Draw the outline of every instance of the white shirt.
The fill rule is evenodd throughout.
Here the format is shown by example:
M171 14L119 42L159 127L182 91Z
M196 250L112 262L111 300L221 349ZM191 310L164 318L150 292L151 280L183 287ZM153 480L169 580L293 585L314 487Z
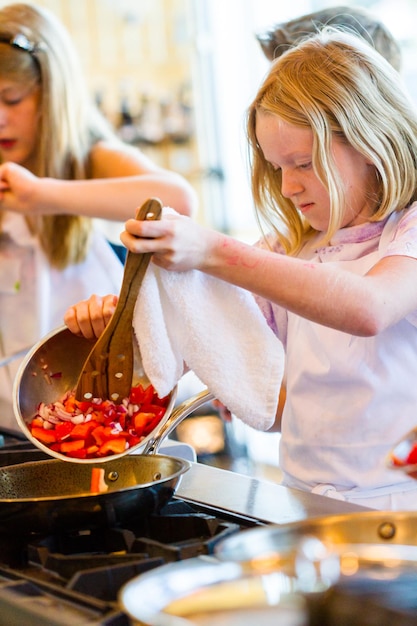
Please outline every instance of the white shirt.
M4 217L0 239L0 361L20 350L29 348L40 340L47 333L63 324L64 313L70 306L94 293L101 295L112 293L119 293L123 272L123 266L102 234L94 230L86 261L79 264L70 266L61 271L51 268L40 247L38 240L30 234L23 216L8 212ZM17 429L17 425L11 408L13 380L22 359L20 358L8 364L0 367L0 426Z
M287 398L283 415L280 448L280 461L285 485L324 494L330 489L351 501L417 488L417 483L401 473L386 469L385 462L388 452L417 422L417 311L375 337L357 337L312 322L257 297L267 321L286 347L286 376ZM417 258L417 202L407 211L393 214L388 221L345 228L338 232L329 246L302 252L299 256L317 263L332 263L357 274L364 274L383 256L398 254Z

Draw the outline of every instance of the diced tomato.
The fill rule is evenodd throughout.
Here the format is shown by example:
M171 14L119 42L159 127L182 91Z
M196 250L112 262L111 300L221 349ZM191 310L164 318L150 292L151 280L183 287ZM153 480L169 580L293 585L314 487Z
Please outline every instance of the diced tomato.
M87 456L91 457L94 456L95 456L99 449L99 446L97 445L91 445L86 448Z
M65 410L72 415L75 411L78 403L73 395L71 395L63 402Z
M161 415L156 415L152 412L148 413L140 412L134 416L134 428L137 436L141 437L146 436L157 426L161 419Z
M105 426L99 425L91 432L91 434L94 440L98 446L102 445L106 440L107 438L105 437L104 430Z
M100 446L107 441L114 439L119 437L119 433L115 433L113 427L109 426L99 426L93 430L91 434L96 443Z
M98 454L102 456L107 456L109 453L114 454L120 454L126 450L126 439L122 437L119 437L114 439L107 441L101 445L99 449Z
M127 413L120 413L122 414L118 414L117 419L118 422L124 431L125 427L126 429L126 423Z
M31 429L31 433L33 437L44 443L49 444L56 442L56 431L53 429L47 429L35 426Z

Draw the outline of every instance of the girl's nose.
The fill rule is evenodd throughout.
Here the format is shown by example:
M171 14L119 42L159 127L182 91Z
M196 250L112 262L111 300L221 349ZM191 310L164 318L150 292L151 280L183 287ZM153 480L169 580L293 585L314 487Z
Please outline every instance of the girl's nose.
M291 172L287 170L281 169L281 191L284 196L289 199L298 193L300 193L303 189L302 185L297 176L295 172Z
M5 106L0 102L0 127L6 126L5 125L7 121L7 111Z

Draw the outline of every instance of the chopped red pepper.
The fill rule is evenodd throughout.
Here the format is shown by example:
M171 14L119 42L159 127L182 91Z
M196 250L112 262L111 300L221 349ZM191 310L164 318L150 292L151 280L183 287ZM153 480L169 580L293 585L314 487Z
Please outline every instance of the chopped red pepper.
M99 425L97 421L91 419L90 421L75 425L72 430L71 435L72 439L86 439L97 426Z
M151 385L145 388L140 384L131 389L130 395L122 403L117 405L108 400L76 401L74 393L67 393L60 402L47 405L41 402L38 411L29 425L32 435L55 451L73 458L101 458L108 455L119 454L141 442L157 425L165 413L170 396L159 398ZM62 409L68 414L68 419L62 419ZM50 414L54 419L47 421Z
M117 438L113 439L107 441L100 446L98 453L101 456L106 456L110 454L120 454L126 450L126 439L122 437Z
M69 437L73 430L75 428L73 423L69 421L70 422L63 422L59 424L56 425L55 430L56 437L56 441L61 441Z
M81 439L70 441L65 441L61 443L61 452L66 453L74 452L75 450L79 450L85 447L85 440Z
M406 464L411 465L417 464L417 443L415 443L412 448L410 452L407 457Z
M56 434L55 430L51 429L47 429L40 427L35 426L31 429L31 433L33 437L34 437L43 443L50 444L56 442Z
M130 395L129 399L131 403L140 405L145 403L148 404L152 402L154 395L154 388L150 384L146 389L140 384L131 389Z
M150 412L148 413L142 412L138 412L134 417L134 428L138 436L142 435L144 430L148 424L153 420L154 414Z
M90 491L93 493L99 493L104 492L108 490L108 486L105 482L104 476L105 472L103 468L92 467Z
M87 457L87 452L85 448L80 448L82 449L71 450L66 452L67 457L82 459L86 459Z

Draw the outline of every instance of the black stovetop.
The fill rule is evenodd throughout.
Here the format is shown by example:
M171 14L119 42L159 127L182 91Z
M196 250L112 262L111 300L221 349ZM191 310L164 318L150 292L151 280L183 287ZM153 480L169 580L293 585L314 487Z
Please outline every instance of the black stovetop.
M129 617L118 606L117 599L120 588L132 578L161 565L205 554L213 554L215 545L230 534L242 530L240 525L197 510L195 506L173 498L159 513L121 528L86 529L68 533L62 532L44 536L38 535L21 538L12 535L0 537L0 623L9 626L15 623L21 626L32 625L41 609L42 624L57 626L63 624L81 624L115 626L131 625ZM16 615L16 621L11 621L11 615Z
M165 564L198 556L213 554L217 544L228 536L265 523L184 499L176 495L161 510L145 519L138 518L122 527L108 527L50 534L32 534L29 529L25 536L15 533L11 525L10 532L0 533L0 626L33 626L37 621L44 626L133 626L133 622L118 603L118 594L123 585L134 577ZM396 580L378 581L355 579L333 587L323 594L307 597L308 614L306 626L417 626L417 572L408 572ZM0 430L0 466L50 458L27 441L22 434Z
M49 534L15 533L11 526L9 532L0 533L0 625L11 626L31 626L38 621L44 626L62 626L71 624L95 626L131 626L131 621L118 604L118 594L122 586L134 577L164 564L206 554L213 554L216 544L231 534L253 526L255 522L232 519L227 513L223 519L217 512L211 512L174 496L160 511L145 518L139 517L120 527L87 528L69 532L62 530ZM0 435L0 466L50 458L18 434L5 431Z

